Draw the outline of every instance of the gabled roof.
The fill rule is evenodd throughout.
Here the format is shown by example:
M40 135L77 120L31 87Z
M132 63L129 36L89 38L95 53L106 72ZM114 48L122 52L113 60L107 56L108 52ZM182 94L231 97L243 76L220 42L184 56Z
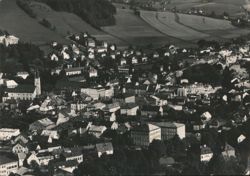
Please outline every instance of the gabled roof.
M18 85L18 86L14 88L10 88L6 90L6 92L11 93L34 93L35 89L35 86L31 85Z
M185 126L185 124L172 122L153 122L151 123L162 128L177 128Z
M133 131L137 131L148 132L158 129L159 129L159 127L155 125L151 124L142 124L144 125L136 126L133 130Z
M102 143L96 144L97 153L98 152L103 152L101 153L108 151L113 150L113 146L111 142L107 142L109 143Z

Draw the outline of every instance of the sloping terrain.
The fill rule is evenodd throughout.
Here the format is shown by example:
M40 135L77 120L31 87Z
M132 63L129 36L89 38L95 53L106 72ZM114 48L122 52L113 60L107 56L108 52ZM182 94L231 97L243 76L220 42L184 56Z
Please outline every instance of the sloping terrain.
M34 19L30 17L21 9L16 5L16 1L14 0L2 0L0 3L0 29L5 30L6 30L10 33L15 35L21 39L22 40L28 42L30 42L41 45L47 43L49 43L53 41L58 41L63 43L67 42L63 37L56 33L46 28L41 25Z
M174 37L189 41L196 41L200 39L214 39L223 40L241 36L249 33L249 30L245 29L241 29L234 26L227 20L221 20L205 17L193 15L189 15L169 12L141 11L141 18L146 21L146 22L160 31L165 34Z
M117 13L115 17L116 19L116 25L112 26L105 27L101 28L108 33L117 37L124 41L125 41L130 44L139 45L144 45L152 43L155 45L163 45L170 42L184 43L181 40L167 35L154 26L151 26L141 19L140 17L135 15L133 11L128 9L123 9L117 8Z

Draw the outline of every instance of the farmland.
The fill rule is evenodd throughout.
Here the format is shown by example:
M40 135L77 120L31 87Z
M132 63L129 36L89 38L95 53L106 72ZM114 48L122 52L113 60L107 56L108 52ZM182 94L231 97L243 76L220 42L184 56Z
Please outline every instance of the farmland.
M156 29L145 22L137 16L131 10L127 9L123 9L117 8L117 14L115 17L117 22L116 25L112 26L105 27L101 28L108 33L115 36L128 43L129 44L139 45L143 45L152 43L160 45L167 44L165 43L172 42L182 43L184 42L180 40L169 36Z
M184 40L191 41L196 41L200 39L216 39L223 40L231 38L240 36L249 33L249 30L245 29L240 29L231 25L229 21L223 20L213 19L211 18L192 15L180 14L169 12L161 12L145 11L141 11L141 18L149 24L153 26L163 33L170 36Z
M208 1L198 0L170 0L168 5L167 6L168 10L169 9L176 7L179 10L188 10L192 8L200 8L204 10L205 10L205 12L209 14L213 11L217 14L221 14L225 11L226 12L231 16L237 16L237 15L242 13L243 12L241 7L243 6L247 7L247 6L249 2L246 0L212 0Z
M176 22L175 20L175 16L173 13L167 12L161 12L145 11L141 11L141 16L143 20L155 27L163 33L171 36L185 40L194 40L208 37L210 36L197 31L191 29Z

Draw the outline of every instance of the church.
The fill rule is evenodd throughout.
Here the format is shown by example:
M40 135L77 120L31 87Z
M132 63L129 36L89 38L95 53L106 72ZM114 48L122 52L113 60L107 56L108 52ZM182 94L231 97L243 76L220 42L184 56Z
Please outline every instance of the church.
M39 73L38 71L35 72L34 85L18 85L17 87L13 88L7 88L3 97L3 102L6 102L4 101L12 99L19 100L32 100L36 97L41 95L41 83Z

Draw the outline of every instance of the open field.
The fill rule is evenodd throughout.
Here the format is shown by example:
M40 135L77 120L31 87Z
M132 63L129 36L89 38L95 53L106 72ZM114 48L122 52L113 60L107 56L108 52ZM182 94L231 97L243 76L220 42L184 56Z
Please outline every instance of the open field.
M184 42L180 40L166 35L154 27L151 26L144 21L139 17L134 14L131 10L127 9L123 9L117 8L116 22L117 22L115 26L114 26L103 27L102 29L108 33L115 36L128 43L129 44L140 45L144 45L152 43L156 45L163 45L167 43L175 42L179 43L183 43Z
M180 10L187 10L194 7L195 8L200 8L206 11L206 13L210 13L213 11L217 14L221 14L225 11L226 12L231 16L235 16L242 13L243 12L242 7L242 6L246 7L250 4L248 0L212 0L208 1L200 0L171 0L168 2L170 2L167 6L168 9L174 8L175 7Z
M249 30L245 29L240 29L232 25L229 21L223 20L214 19L206 17L199 16L193 15L180 14L169 12L141 11L141 18L151 25L167 35L185 40L192 41L196 41L200 39L216 39L223 40L241 36L249 33Z

